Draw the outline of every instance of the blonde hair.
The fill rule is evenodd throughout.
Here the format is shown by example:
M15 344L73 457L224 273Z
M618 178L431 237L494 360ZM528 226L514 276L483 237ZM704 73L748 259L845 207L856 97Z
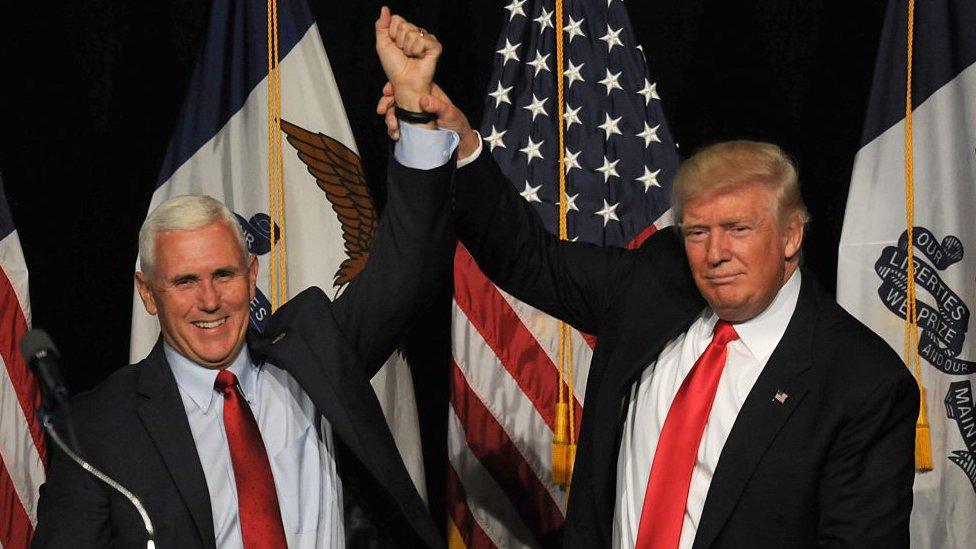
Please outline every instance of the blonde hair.
M677 227L682 228L684 205L690 200L733 187L749 184L762 184L773 192L775 213L780 223L785 222L788 215L797 215L804 225L809 222L810 217L800 194L797 171L794 161L779 146L769 143L744 140L717 143L704 147L682 163L676 175L672 191L672 211Z

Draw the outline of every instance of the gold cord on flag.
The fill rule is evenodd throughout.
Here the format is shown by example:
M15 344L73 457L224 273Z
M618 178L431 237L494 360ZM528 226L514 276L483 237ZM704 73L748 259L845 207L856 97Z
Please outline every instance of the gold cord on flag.
M287 300L286 254L285 237L284 186L282 156L282 142L280 126L281 112L281 90L279 57L277 0L267 0L267 50L268 76L267 80L268 118L268 187L271 249L269 270L270 280L270 298L272 312Z
M913 250L914 246L914 203L913 134L912 117L913 113L912 86L914 15L914 0L908 1L906 98L905 113L905 185L907 241L907 307L905 319L905 342L904 353L906 365L913 370L920 392L920 408L916 424L915 457L916 470L922 472L931 471L933 467L930 430L927 414L926 392L921 375L921 360L919 356L915 270Z
M553 483L567 489L571 481L576 449L574 406L573 360L571 328L568 324L560 320L558 325L559 333L558 364L559 370L559 385L552 450L553 473ZM565 107L563 69L564 64L563 9L563 0L555 0L556 73L557 103L559 203L559 240L568 240L568 226L567 222L568 198L565 165L565 129L563 123L563 116Z

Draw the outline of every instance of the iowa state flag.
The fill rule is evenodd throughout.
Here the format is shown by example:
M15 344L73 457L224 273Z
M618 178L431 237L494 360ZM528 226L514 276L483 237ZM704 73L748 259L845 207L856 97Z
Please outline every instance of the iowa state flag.
M905 195L905 115L908 7L905 0L890 2L877 60L862 147L856 157L839 251L838 302L885 339L899 354L903 353L907 271L908 260L915 263L921 380L927 391L928 418L930 422L934 470L916 475L914 486L915 497L911 524L912 546L922 548L972 547L976 542L976 423L973 405L973 385L976 378L976 351L971 316L976 304L976 76L976 4L970 0L931 0L916 3L913 61L914 253L908 258Z
M268 3L262 0L214 0L207 34L150 205L150 210L168 198L183 194L208 194L222 201L238 216L251 252L257 256L260 264L257 296L251 305L251 323L261 330L270 314L270 234L268 167ZM321 287L332 299L340 292L370 244L375 217L353 137L319 32L305 0L277 0L282 145L287 259L287 288L290 297L313 285ZM396 352L372 381L407 468L422 495L426 493L412 381L405 362ZM134 294L130 359L134 362L147 355L159 335L157 320L146 313L138 295ZM350 198L357 208L347 208Z

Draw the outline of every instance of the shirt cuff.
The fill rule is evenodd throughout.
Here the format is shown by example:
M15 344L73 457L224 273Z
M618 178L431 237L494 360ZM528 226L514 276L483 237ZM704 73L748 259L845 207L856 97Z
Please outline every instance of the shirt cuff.
M399 125L400 137L394 148L394 156L399 163L408 168L425 170L440 167L448 162L459 143L459 137L456 132L448 130L432 130L401 121Z
M478 137L478 145L475 151L474 151L469 155L463 158L458 159L456 167L459 169L471 163L479 157L482 151L483 145L482 139L479 132L476 130L472 130Z

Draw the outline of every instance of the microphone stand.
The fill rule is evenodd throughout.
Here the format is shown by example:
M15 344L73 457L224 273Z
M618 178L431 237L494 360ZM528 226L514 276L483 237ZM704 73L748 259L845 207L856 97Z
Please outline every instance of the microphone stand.
M42 425L50 440L73 461L85 470L125 497L136 509L143 521L147 536L147 549L155 549L154 536L154 527L143 505L138 497L119 483L92 465L81 457L66 444L57 433L54 425L53 414L44 404L38 407L38 412ZM76 449L78 445L74 437L73 429L69 427L68 431ZM62 409L67 417L66 403L61 404Z

